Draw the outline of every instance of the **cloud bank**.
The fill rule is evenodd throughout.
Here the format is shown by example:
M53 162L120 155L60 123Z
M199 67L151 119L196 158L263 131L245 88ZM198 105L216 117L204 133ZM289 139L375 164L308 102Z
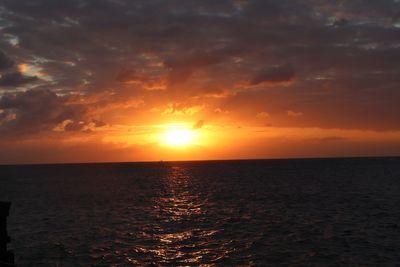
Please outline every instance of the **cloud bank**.
M140 125L184 118L193 124L204 119L208 123L234 124L244 126L260 126L266 123L256 114L268 114L268 122L277 127L287 127L333 129L357 129L381 131L400 130L400 108L398 104L400 97L400 41L400 2L395 0L372 1L362 0L349 1L339 0L222 0L218 1L146 0L133 1L123 0L0 0L0 137L24 140L37 135L100 134L102 127L117 125Z

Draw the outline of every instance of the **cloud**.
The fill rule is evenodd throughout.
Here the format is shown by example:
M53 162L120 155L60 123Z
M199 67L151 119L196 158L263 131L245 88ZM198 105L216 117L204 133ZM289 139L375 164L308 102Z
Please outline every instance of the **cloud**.
M326 136L328 137L314 138L309 140L313 141L326 142L343 141L347 140L348 138L340 136Z
M2 16L1 24L2 31L0 59L0 97L10 98L9 92L12 87L38 98L37 102L49 92L55 99L48 111L26 106L10 108L2 112L2 129L38 132L55 127L66 120L72 120L64 129L84 131L94 118L107 124L126 124L162 121L163 116L200 116L206 119L210 116L239 121L241 125L259 123L254 115L265 109L274 116L274 126L318 127L323 128L357 128L383 130L400 128L398 99L399 94L400 73L397 66L400 59L397 19L400 6L399 1L341 1L340 6L334 1L315 0L311 1L263 0L241 1L228 0L214 1L167 1L149 0L140 2L124 0L114 1L109 0L87 1L82 0L30 1L2 0L1 4ZM16 65L26 64L46 74L46 79L28 71L24 73L17 72ZM294 120L291 116L299 116L298 109L308 117ZM22 93L15 96L19 99L26 98ZM60 119L49 119L59 113ZM69 103L76 98L83 102ZM268 90L273 84L278 90ZM28 120L30 112L34 118ZM30 121L36 125L30 127Z
M0 71L2 71L10 68L13 67L14 63L10 58L8 58L4 52L0 50Z
M129 69L131 70L123 70L119 72L116 78L116 81L121 82L129 82L136 81L140 79L141 80L142 78L138 76L137 72L135 70Z
M0 118L0 135L11 137L21 137L33 135L51 131L58 129L58 131L84 131L104 126L105 123L95 118L94 107L90 105L69 103L69 97L65 97L59 96L48 90L29 90L25 92L11 93L3 95L0 99L0 109L2 112Z
M204 125L205 121L204 120L200 120L196 122L197 123L193 125L193 129L201 129Z
M256 117L258 119L265 119L270 117L270 114L266 112L261 112L257 114Z
M18 87L38 80L39 79L35 76L27 76L17 71L16 72L6 73L1 75L0 80L0 87Z
M295 76L295 72L292 66L288 64L279 66L269 68L263 71L262 71L252 78L250 85L257 85L264 82L269 83L275 83L288 82L292 80Z
M288 116L291 117L300 117L304 115L303 112L298 112L290 110L288 110L287 113Z
M124 69L126 70L121 70L117 75L115 79L117 82L126 84L127 85L136 85L143 88L147 90L165 90L166 88L166 81L163 81L160 75L154 75L146 73L142 71L141 72L133 70L134 69Z
M182 102L183 103L176 103L168 104L164 109L162 113L162 115L189 115L189 116L200 112L204 107L200 105L191 105L190 103L186 103Z
M244 51L240 48L230 47L229 48L217 49L209 51L195 51L190 54L186 55L181 55L174 58L168 59L164 62L164 66L169 70L169 79L171 84L174 84L186 81L193 73L193 72L197 70L206 68L220 63L224 63L227 59L233 56L241 54Z
M119 154L120 150L95 150L106 134L121 134L120 129L177 122L194 121L193 128L204 127L204 121L220 124L226 129L231 125L240 125L243 131L249 127L263 125L262 130L271 134L284 128L293 128L298 140L320 136L321 146L336 147L338 143L347 149L352 140L363 138L364 133L343 142L321 142L338 140L342 133L332 132L301 136L302 129L360 129L381 132L400 130L399 88L400 80L399 16L400 2L391 0L374 1L294 0L235 0L169 1L151 0L141 1L119 0L32 0L28 1L0 0L0 48L0 141L2 145L12 138L21 149L13 155L16 161L23 153L54 151L46 158L63 157L56 145L66 142L72 159L83 150L87 157L98 157L109 154ZM38 140L56 139L55 148L43 147ZM282 135L277 151L284 157L287 144ZM80 145L90 138L98 140L85 149ZM394 151L399 148L390 140L385 151ZM25 150L26 140L32 140L33 150ZM134 143L138 140L130 135L121 137ZM129 160L135 153L130 150L122 160ZM81 142L77 150L71 149L78 138ZM310 147L308 142L301 150L309 151ZM255 142L251 144L258 149L260 142ZM10 158L5 151L2 159ZM9 151L14 151L14 145L9 145ZM273 124L273 128L263 126ZM385 140L384 136L375 139Z

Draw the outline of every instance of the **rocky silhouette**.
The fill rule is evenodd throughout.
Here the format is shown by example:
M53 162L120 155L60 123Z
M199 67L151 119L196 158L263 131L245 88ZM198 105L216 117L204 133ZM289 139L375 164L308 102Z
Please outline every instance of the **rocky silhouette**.
M8 236L7 229L7 217L8 217L11 204L10 202L0 202L0 265L3 266L13 266L14 262L14 257L13 253L7 250L7 245L10 241L10 237Z

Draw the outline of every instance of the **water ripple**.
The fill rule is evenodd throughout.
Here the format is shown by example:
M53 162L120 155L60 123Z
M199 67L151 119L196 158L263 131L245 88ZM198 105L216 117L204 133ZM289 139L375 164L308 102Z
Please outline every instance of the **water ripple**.
M299 266L334 266L349 265L374 266L378 265L395 266L400 260L400 254L396 248L400 242L400 212L398 208L400 201L400 160L347 160L322 161L256 161L144 164L64 165L55 166L1 167L0 192L3 197L13 202L9 223L9 228L18 266L245 266Z

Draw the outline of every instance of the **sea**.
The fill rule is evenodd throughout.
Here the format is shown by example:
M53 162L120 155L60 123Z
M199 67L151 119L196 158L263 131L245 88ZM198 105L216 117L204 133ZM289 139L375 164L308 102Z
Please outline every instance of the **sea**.
M400 158L357 158L258 160L85 164L31 165L0 166L0 200L12 202L7 228L12 240L8 247L14 251L16 266L400 266Z

